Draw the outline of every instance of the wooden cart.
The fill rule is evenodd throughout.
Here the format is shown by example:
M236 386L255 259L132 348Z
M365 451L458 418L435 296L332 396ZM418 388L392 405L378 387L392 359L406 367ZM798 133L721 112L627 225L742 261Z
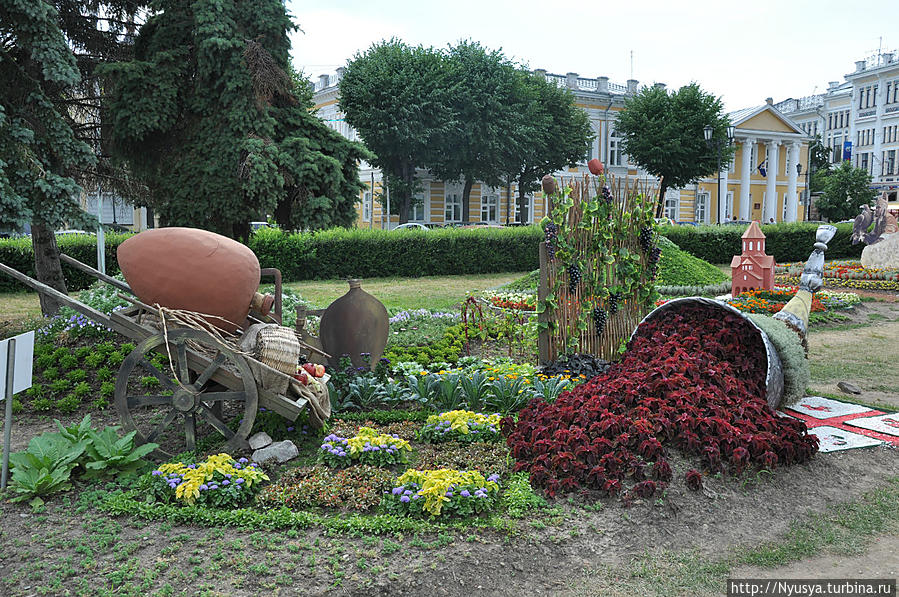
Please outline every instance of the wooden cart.
M106 315L0 262L0 270L40 293L49 295L94 321L119 333L138 344L123 360L116 376L114 398L116 410L126 431L136 430L136 441L160 443L155 455L167 459L181 452L195 450L199 435L213 431L223 436L229 449L248 449L247 440L259 409L265 408L294 422L307 405L307 399L289 397L268 391L256 380L248 363L250 357L226 346L208 332L187 328L169 329L163 332L148 323L158 310L131 298L133 306ZM59 255L62 261L133 296L128 285L66 255ZM275 320L281 322L281 275L277 269L263 269L261 274L275 277ZM159 368L157 354L168 356L169 364Z

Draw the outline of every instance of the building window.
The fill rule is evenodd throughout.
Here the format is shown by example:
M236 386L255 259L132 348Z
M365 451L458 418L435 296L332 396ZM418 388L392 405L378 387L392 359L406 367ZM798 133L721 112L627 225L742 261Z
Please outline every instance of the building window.
M531 223L533 218L533 207L534 198L532 194L530 194L525 196L525 208L524 221L527 223ZM514 205L514 211L513 222L520 222L520 204L517 196L512 198L512 201Z
M858 153L858 167L868 171L869 169L868 152Z
M363 196L362 214L362 218L364 222L371 222L372 218L372 195L371 191L366 191Z
M896 157L896 150L889 150L885 152L884 167L886 175L891 175L895 173Z
M609 164L615 166L621 166L621 161L620 140L617 136L617 132L614 128L610 128L609 137Z
M694 219L696 223L708 223L708 208L710 201L710 193L706 192L698 192L696 197Z
M410 221L423 222L427 221L429 196L430 196L426 182L423 190L413 195L413 202L409 213Z
M673 221L678 220L679 204L679 190L673 190L669 189L666 193L665 198L664 212L666 217Z
M445 197L445 211L444 218L445 222L461 222L462 216L462 192L457 188L447 186Z
M485 192L485 193L481 198L481 221L494 223L497 221L498 217L499 193L492 189Z
M725 213L724 215L725 221L733 217L733 191L727 191L725 197L726 198L725 205Z

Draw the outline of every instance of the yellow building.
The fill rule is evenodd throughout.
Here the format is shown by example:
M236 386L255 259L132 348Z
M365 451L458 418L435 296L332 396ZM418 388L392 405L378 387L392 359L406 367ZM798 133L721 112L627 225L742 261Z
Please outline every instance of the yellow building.
M795 170L799 162L807 172L808 133L775 108L769 98L767 104L730 113L731 122L736 128L735 140L737 149L734 161L721 172L721 194L725 201L718 201L718 176L709 177L682 189L670 189L666 195L665 215L673 221L713 224L730 220L791 221L805 218L798 200L805 197L806 179ZM653 182L655 178L637 167L621 149L621 140L616 133L617 114L623 109L626 98L638 92L638 80L628 80L626 85L611 83L607 77L583 78L576 73L554 74L538 69L535 74L572 91L577 105L587 113L594 137L582 162L575 167L553 173L557 177L578 176L587 172L586 161L596 157L605 164L607 172L616 176ZM461 222L463 183L435 180L427 170L418 170L417 176L422 185L418 203L409 215L409 221L437 225L474 223L505 224L518 221L517 186L492 188L476 182L469 196L469 222ZM380 171L363 162L360 166L360 180L367 186L357 207L357 228L392 228L400 222L397 215L387 218ZM314 100L317 113L329 126L351 140L358 140L356 131L348 126L338 104L339 85L344 69L340 68L335 75L322 75L314 86ZM539 222L546 210L542 192L529 193L525 220L530 223ZM768 170L763 177L759 165Z
M806 174L808 170L808 134L794 122L776 109L769 100L767 104L734 112L728 115L735 130L736 153L731 163L722 168L720 175L720 198L718 176L712 175L684 189L670 190L666 195L665 214L671 219L677 221L713 224L736 220L746 221L757 220L763 223L804 220L806 197Z

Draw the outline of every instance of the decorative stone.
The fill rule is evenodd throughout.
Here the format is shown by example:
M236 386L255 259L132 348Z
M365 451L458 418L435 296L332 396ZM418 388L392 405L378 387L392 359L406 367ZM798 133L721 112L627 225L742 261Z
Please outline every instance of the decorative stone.
M856 385L849 382L842 381L837 384L838 388L845 393L858 395L862 393L862 390Z
M895 269L899 268L899 233L894 233L889 235L884 236L882 240L878 243L866 246L862 251L861 260L862 265L867 268L874 268Z
M267 433L263 432L258 432L251 436L248 441L250 448L254 450L258 450L272 444L273 440Z
M275 459L279 463L284 463L298 456L299 454L298 449L292 441L285 440L280 442L272 443L266 447L254 451L252 455L252 461L262 464Z

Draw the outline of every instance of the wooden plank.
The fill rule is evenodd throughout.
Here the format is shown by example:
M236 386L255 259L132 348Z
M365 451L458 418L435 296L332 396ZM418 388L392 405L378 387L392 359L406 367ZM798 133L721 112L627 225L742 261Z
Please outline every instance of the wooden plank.
M60 260L75 268L85 272L97 278L131 294L133 294L133 292L127 284L117 279L102 273L94 268L75 259L65 254L60 253Z
M259 386L258 393L260 406L275 412L291 421L295 421L307 404L306 399L300 398L295 402L285 397L269 391Z

